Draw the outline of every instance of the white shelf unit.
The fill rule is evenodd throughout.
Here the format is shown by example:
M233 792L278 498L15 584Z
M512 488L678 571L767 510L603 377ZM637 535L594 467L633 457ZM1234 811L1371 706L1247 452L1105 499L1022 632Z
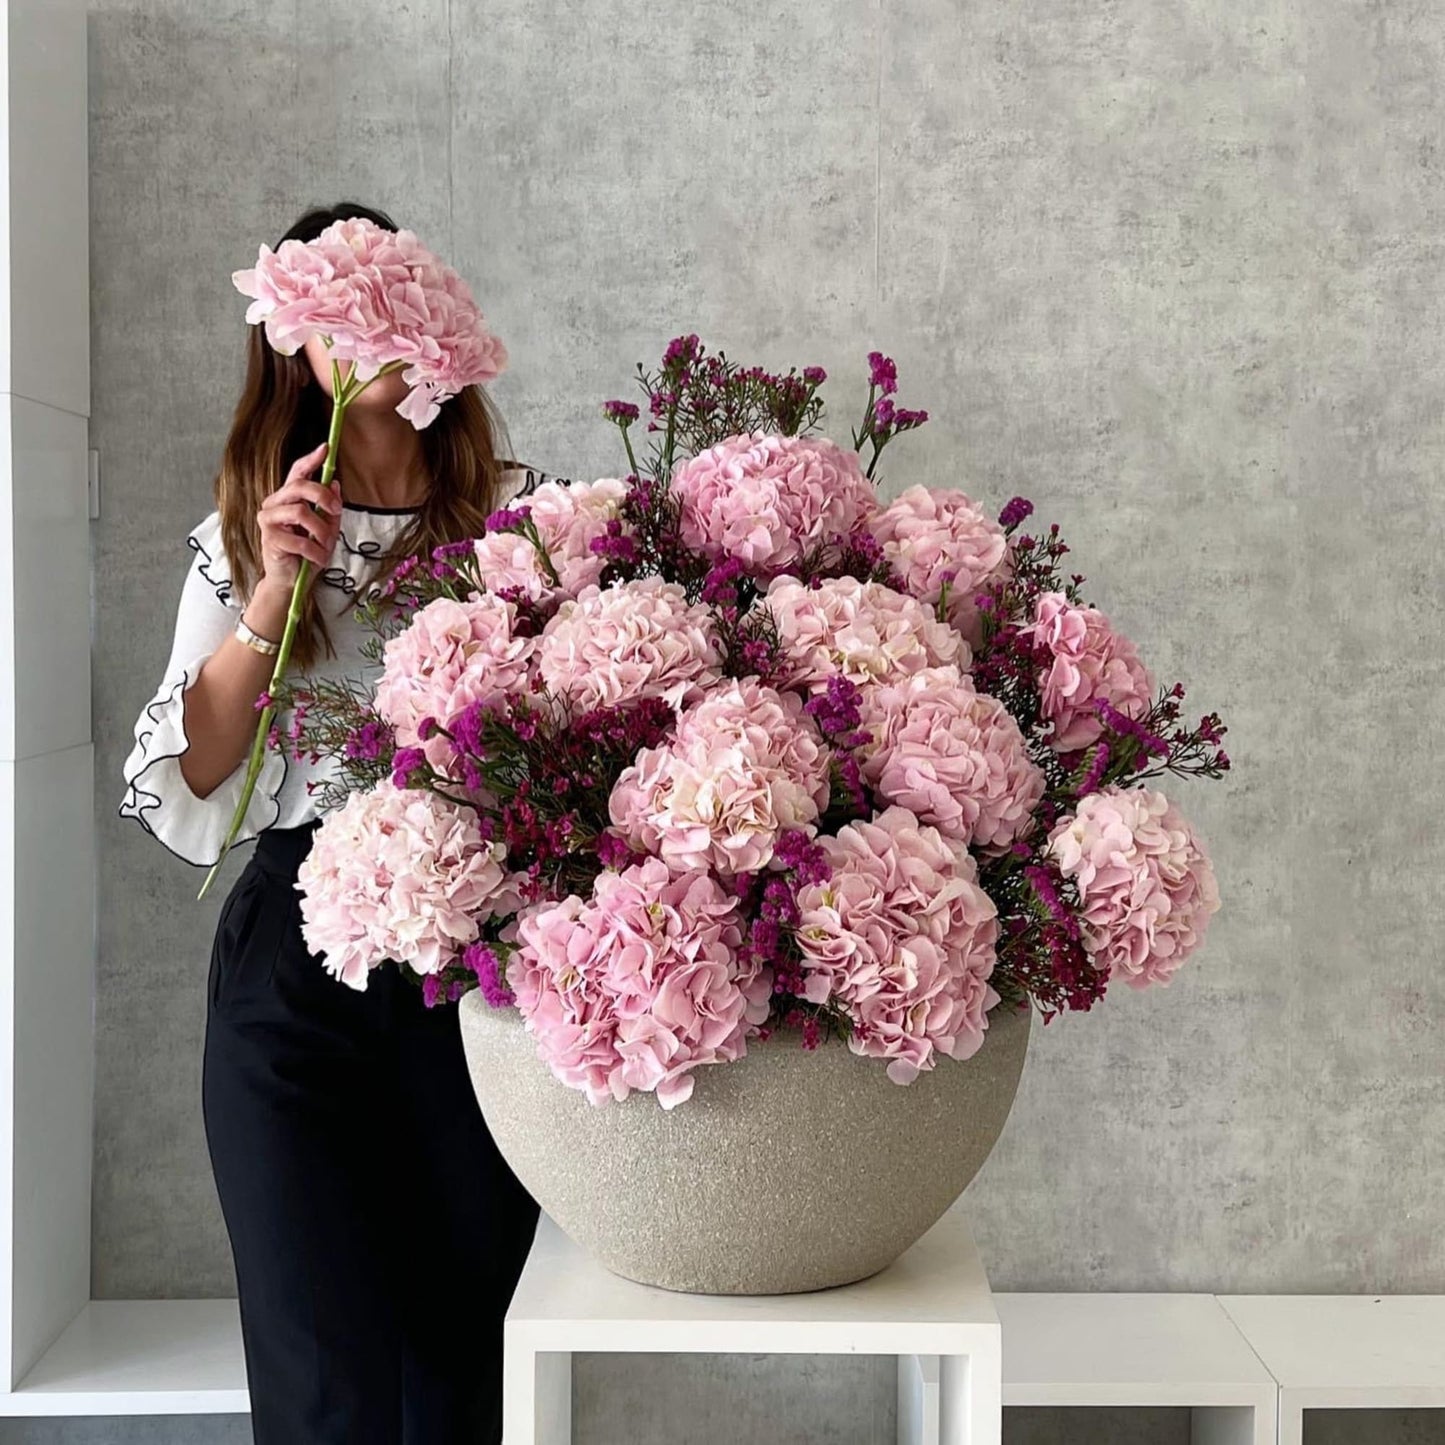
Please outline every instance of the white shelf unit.
M0 1414L19 1416L86 1416L244 1414L249 1408L237 1303L233 1300L190 1301L90 1301L14 1391L0 1403Z
M849 1354L898 1357L900 1445L1000 1445L1000 1327L983 1267L963 1216L949 1215L889 1268L859 1284L807 1294L756 1297L684 1295L619 1279L588 1257L545 1217L506 1321L506 1445L568 1445L571 1439L571 1356L577 1352Z
M1445 1410L1445 1296L1396 1296L1374 1297L1302 1296L1222 1296L1219 1301L1279 1385L1279 1445L1302 1445L1305 1413L1311 1410L1396 1409Z
M90 555L88 464L89 330L86 6L82 0L0 0L0 527L0 1390L10 1390L89 1301L95 928L94 801L90 681Z
M1199 1294L999 1294L994 1297L1003 1330L1003 1405L1108 1408L1148 1406L1189 1408L1193 1445L1275 1445L1277 1388L1274 1380L1214 1296Z

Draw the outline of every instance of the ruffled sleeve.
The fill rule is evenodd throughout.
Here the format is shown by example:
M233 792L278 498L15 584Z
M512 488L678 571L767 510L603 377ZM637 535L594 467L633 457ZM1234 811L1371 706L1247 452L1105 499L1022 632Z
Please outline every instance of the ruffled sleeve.
M184 726L183 694L241 617L242 607L233 597L228 564L222 548L219 513L213 512L186 537L193 556L180 596L170 657L159 687L141 712L134 729L135 742L122 770L127 787L118 814L134 819L178 857L193 865L210 867L216 861L242 791L247 758L205 798L196 797L187 784L177 761L190 745ZM250 839L275 822L280 810L277 798L285 778L287 761L279 751L268 748L237 842Z

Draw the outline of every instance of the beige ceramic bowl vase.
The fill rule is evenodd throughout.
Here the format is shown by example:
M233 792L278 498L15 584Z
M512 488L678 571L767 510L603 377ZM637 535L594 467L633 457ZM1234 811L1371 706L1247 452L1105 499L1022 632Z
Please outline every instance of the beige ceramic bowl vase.
M944 1059L906 1088L889 1081L882 1063L857 1057L836 1040L809 1054L791 1033L750 1045L744 1061L699 1069L691 1100L665 1111L650 1093L595 1107L551 1076L515 1009L492 1010L475 991L461 1002L461 1026L474 1087L493 1136L523 1185L566 1233L614 1273L639 1282L692 1293L769 1294L815 1290L863 1279L890 1264L937 1221L968 1185L993 1149L1014 1100L1028 1042L1031 1012L994 1009L983 1047L968 1062Z

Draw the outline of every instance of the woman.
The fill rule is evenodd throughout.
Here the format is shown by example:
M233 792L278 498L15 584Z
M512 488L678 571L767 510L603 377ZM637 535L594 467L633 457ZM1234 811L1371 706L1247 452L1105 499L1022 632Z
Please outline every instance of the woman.
M257 1445L448 1445L500 1440L502 1320L533 1236L537 1210L495 1149L470 1089L454 1007L424 1008L419 990L396 970L377 970L363 993L334 982L303 941L295 879L319 820L310 785L329 767L269 751L239 839L257 837L257 846L222 906L211 954L202 1105L211 1158L234 1259ZM247 377L215 484L216 508L188 536L195 556L184 585L167 674L137 723L121 810L194 866L213 864L238 802L260 694L269 680L301 559L314 565L291 666L319 678L374 678L376 665L360 651L370 634L353 616L358 594L405 555L474 534L510 491L529 490L539 475L496 458L497 422L488 399L474 388L451 400L421 434L393 410L406 390L396 374L379 379L349 408L333 489L316 481L326 450L330 364L319 340L291 359L273 352L258 326L250 331ZM347 204L303 215L286 236L308 241L335 220L359 215L396 230L383 214Z

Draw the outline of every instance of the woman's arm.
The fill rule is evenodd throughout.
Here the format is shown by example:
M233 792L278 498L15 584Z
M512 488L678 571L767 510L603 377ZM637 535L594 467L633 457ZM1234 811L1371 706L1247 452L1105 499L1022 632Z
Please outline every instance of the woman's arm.
M272 675L275 659L246 645L231 631L204 663L196 679L183 693L184 727L191 744L177 762L186 785L197 798L205 798L233 773L251 749L257 725L256 699ZM342 504L338 487L324 487L310 478L327 451L324 445L295 462L282 486L265 499L258 514L264 572L241 616L248 626L263 638L278 642L283 635L296 575L303 557L317 570L329 563L339 528ZM314 501L324 508L318 515L309 504Z
M188 788L198 798L206 798L247 757L257 729L256 698L271 678L275 660L242 643L232 630L203 665L194 683L183 692L184 728L192 743L177 763ZM283 633L289 608L290 589L262 580L240 617L261 637L278 641Z

